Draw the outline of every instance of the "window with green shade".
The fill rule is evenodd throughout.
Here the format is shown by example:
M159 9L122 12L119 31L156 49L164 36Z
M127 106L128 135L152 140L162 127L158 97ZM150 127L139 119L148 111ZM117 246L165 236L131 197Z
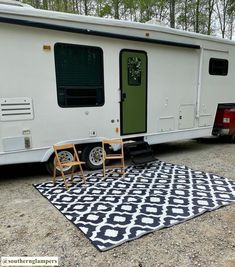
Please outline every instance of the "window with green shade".
M56 43L54 48L55 58L55 64L57 88L57 97L59 106L64 108L71 107L77 107L100 106L104 104L104 84L103 61L103 52L101 48L97 47L70 44L60 43Z

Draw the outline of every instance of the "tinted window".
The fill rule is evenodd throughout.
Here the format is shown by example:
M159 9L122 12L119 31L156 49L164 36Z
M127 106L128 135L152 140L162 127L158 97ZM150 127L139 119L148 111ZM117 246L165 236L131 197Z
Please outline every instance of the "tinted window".
M215 58L211 58L209 64L209 74L212 75L217 75L226 76L228 73L228 60L224 59Z
M104 105L104 88L103 65L103 53L101 48L96 47L75 45L69 44L57 43L55 46L55 63L57 87L58 104L62 107L73 107L96 106Z

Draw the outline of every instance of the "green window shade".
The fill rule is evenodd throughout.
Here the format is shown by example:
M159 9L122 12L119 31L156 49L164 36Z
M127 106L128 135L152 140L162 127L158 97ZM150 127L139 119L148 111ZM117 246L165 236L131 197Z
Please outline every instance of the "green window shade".
M101 48L69 44L57 43L55 46L55 60L56 76L57 86L58 102L59 106L64 107L96 106L104 105L104 89L103 66L103 53Z

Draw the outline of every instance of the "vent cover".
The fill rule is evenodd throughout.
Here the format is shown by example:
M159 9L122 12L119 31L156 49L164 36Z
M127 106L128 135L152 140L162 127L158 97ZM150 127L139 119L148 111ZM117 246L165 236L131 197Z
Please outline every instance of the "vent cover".
M27 97L21 97L17 98L0 98L0 120L3 121L26 120L33 120L33 116L32 99Z

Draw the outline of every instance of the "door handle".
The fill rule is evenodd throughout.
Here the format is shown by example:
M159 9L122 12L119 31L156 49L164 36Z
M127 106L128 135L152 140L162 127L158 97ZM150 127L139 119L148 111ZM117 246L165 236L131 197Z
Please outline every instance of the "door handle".
M126 93L122 93L121 96L121 102L125 102L124 101L126 98Z

